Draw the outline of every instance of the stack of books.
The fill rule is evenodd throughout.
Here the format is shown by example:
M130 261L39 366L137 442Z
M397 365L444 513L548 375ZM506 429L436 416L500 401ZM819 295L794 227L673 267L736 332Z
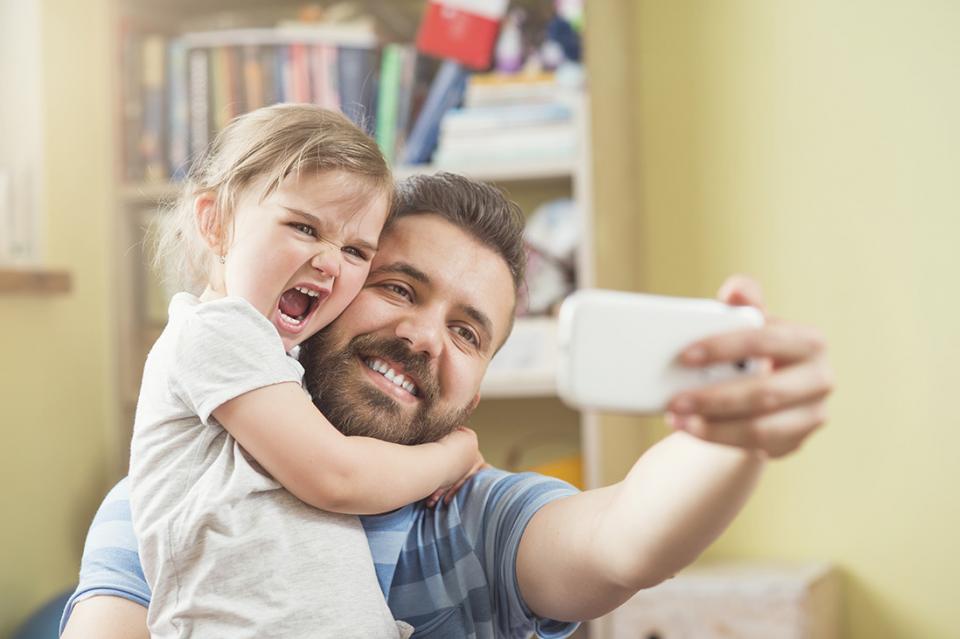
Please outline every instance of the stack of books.
M342 111L371 134L376 134L381 50L373 32L320 26L297 28L244 29L184 34L174 37L128 33L124 41L124 94L121 98L125 139L124 176L127 181L161 181L183 177L191 159L201 153L215 134L237 115L277 102L307 102Z
M542 162L556 163L574 159L578 150L578 138L575 119L576 93L558 84L551 73L530 74L474 74L468 81L462 108L447 111L441 123L439 142L433 161L435 165L453 169L506 164L536 164Z

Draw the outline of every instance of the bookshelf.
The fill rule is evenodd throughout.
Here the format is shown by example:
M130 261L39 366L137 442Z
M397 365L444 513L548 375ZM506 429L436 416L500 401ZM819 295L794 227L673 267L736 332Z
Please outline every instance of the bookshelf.
M557 325L552 317L518 317L513 334L501 353L509 352L510 343L524 336L543 353L533 364L513 368L494 361L481 389L482 400L474 421L488 462L504 467L510 459L523 458L524 468L542 466L550 457L579 455L582 460L581 484L599 486L600 468L597 415L567 409L556 396L555 353L550 352ZM121 402L120 449L125 450L132 425L143 361L163 325L146 310L149 304L150 275L142 264L146 254L142 245L145 216L159 204L176 198L179 188L165 177L150 179L149 171L128 172L123 162L131 151L130 140L125 141L124 115L136 93L129 84L134 75L121 70L117 78L118 131L116 184L119 292L118 296L119 381ZM590 99L584 92L574 99L573 120L579 152L571 157L557 156L540 159L461 162L455 165L395 166L396 177L447 170L502 186L528 215L539 204L559 197L571 198L582 213L582 231L576 258L576 287L594 284ZM263 6L243 1L215 0L175 3L160 17L146 0L117 0L118 54L130 43L123 36L126 25L154 21L165 35L184 33L194 29L204 32L191 41L201 46L216 46L218 37L209 33L217 25L244 29L248 35L262 38L265 21ZM409 0L398 3L360 3L369 13L389 23L385 31L403 32L411 40L423 2ZM293 15L296 5L281 5L275 14L283 18ZM298 41L288 32L273 39L280 44Z

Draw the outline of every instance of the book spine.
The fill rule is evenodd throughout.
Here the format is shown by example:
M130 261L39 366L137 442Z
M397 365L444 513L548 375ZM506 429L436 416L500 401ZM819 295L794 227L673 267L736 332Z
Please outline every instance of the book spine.
M224 128L230 119L231 114L229 105L230 97L228 68L226 47L221 46L211 50L210 78L211 94L211 101L214 131L218 132Z
M243 48L243 81L245 100L245 105L248 110L254 110L266 105L264 93L264 83L262 61L258 45L248 45Z
M277 55L277 47L273 46L263 46L260 50L260 66L262 75L263 105L271 105L281 101L280 94L279 82L277 74L278 66Z
M191 156L197 158L204 154L209 141L210 125L209 84L209 66L208 59L209 51L205 49L193 49L188 53L189 72L190 148Z
M302 103L307 103L311 102L311 80L307 45L300 43L295 43L290 46L291 58L291 67L293 91L293 98L295 102Z
M277 76L279 81L278 102L289 102L293 100L293 78L290 47L286 45L277 46Z
M431 85L427 97L407 140L403 158L405 164L420 164L428 162L437 144L441 120L446 112L461 103L469 72L463 66L453 60L447 60L442 64Z
M340 106L343 113L360 127L370 134L375 133L376 127L375 117L377 84L377 51L350 47L338 49L338 84L340 95Z
M377 106L376 129L376 140L388 163L392 164L394 160L398 103L398 95L400 88L401 64L401 51L398 45L391 44L384 47L381 66Z
M165 99L164 94L166 42L162 35L151 35L144 38L142 45L142 76L143 126L140 142L140 151L144 166L145 179L152 181L164 181L167 177L166 165L163 146L165 138L164 115Z
M401 158L410 123L415 91L416 75L416 69L418 58L415 48L408 45L400 47L401 67L397 100L397 104L394 149L394 158Z
M168 51L168 120L169 126L168 159L168 173L176 180L184 179L189 169L189 117L187 51L181 39L174 39L169 42Z
M225 47L224 55L228 95L226 114L228 122L239 115L247 111L243 81L242 52L237 46Z

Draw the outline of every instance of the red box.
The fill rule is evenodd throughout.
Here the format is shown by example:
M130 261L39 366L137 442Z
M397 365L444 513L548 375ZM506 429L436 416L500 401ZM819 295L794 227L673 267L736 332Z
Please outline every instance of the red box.
M428 3L425 14L418 33L416 44L419 51L433 56L455 60L474 70L484 70L490 67L502 17L507 3L489 2L484 13L468 10L463 7L476 3L443 1L434 0ZM503 4L502 10L497 6L489 6Z

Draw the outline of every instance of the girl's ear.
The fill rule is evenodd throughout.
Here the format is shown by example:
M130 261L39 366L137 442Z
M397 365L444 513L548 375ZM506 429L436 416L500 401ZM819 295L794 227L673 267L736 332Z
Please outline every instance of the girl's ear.
M222 222L222 217L217 209L215 196L210 193L204 193L197 196L194 201L194 211L197 227L208 247L218 255L221 255L225 240L225 235Z

